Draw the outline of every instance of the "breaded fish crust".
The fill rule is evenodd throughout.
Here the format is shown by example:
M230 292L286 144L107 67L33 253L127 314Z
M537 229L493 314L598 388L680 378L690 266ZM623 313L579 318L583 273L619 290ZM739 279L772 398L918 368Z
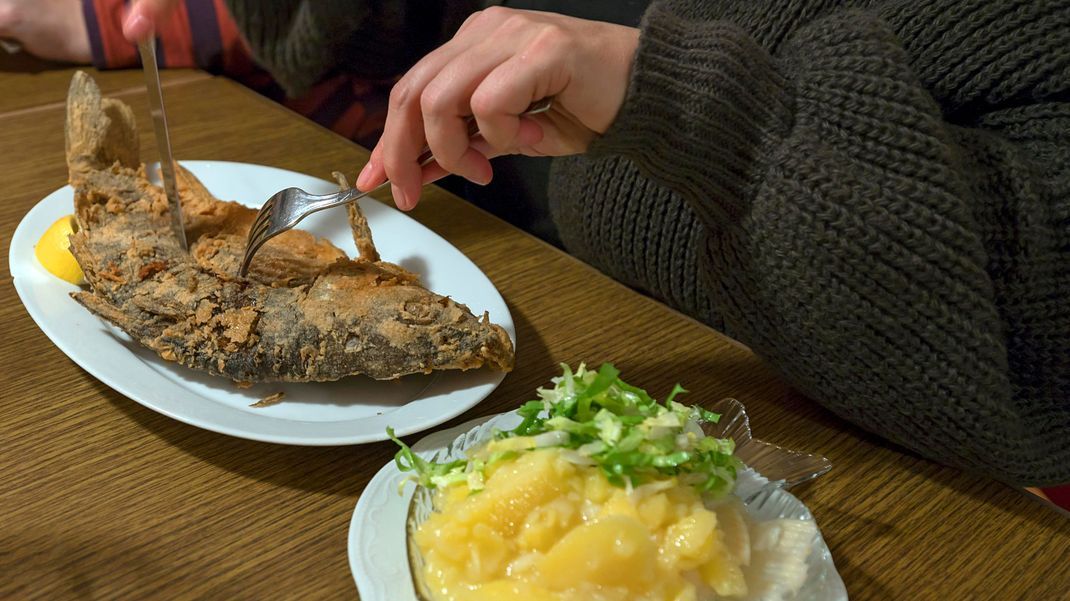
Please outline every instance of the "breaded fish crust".
M119 101L103 98L91 77L79 71L71 82L67 119L67 156L78 230L71 238L71 249L85 273L90 289L72 295L83 305L165 359L241 382L276 381L329 381L360 373L380 380L436 370L486 367L508 371L513 366L513 346L503 328L473 314L466 306L422 288L415 275L398 266L378 260L367 222L355 207L350 217L361 258L350 259L332 244L296 229L271 240L258 254L247 279L235 276L255 210L214 198L190 173L180 170L179 181L189 252L184 251L170 228L167 199L160 188L150 183L138 158L137 136L131 109Z

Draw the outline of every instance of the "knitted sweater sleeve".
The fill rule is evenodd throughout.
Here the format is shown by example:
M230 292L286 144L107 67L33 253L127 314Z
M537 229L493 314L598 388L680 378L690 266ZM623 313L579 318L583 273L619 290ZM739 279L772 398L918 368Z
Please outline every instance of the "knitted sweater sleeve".
M1070 171L1070 5L1065 1L913 1L879 3L862 10L826 10L806 24L775 19L727 20L711 12L718 3L680 0L656 3L646 14L627 99L612 129L591 148L596 157L623 157L646 177L683 198L704 226L699 259L711 299L729 331L771 362L799 389L853 422L931 458L1017 484L1045 485L1070 481Z
M341 71L366 79L389 79L400 75L425 54L449 38L468 16L483 5L483 0L445 0L438 2L414 0L225 0L238 27L260 65L269 71L291 97L300 95L329 73Z

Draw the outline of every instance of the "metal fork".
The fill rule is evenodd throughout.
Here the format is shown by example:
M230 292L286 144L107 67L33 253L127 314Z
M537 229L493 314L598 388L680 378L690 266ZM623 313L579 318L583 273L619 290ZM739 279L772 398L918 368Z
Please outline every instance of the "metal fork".
M256 253L268 240L295 227L299 222L312 213L355 202L386 187L390 184L389 180L368 192L360 192L354 188L327 195L313 195L298 188L288 188L276 193L264 203L250 229L246 248L239 272L240 277L245 277ZM531 105L520 115L529 116L548 111L552 106L552 98L546 98ZM435 160L430 150L426 148L417 160L422 168ZM468 137L472 138L479 134L478 125L473 117L467 119Z

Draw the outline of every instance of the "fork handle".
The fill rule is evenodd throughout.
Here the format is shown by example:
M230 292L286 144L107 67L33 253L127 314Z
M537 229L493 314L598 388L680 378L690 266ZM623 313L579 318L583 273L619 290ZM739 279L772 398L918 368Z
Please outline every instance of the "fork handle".
M531 104L520 116L530 116L542 113L548 111L552 106L553 100L551 96ZM466 117L467 138L471 139L480 134L478 123L473 115ZM425 146L423 151L417 160L421 167L426 166L435 160L432 152L428 146Z
M366 192L362 192L355 188L350 188L339 194L333 194L322 200L319 200L309 203L306 215L335 207L353 203L358 201L369 195L382 190L388 187L390 183L389 180Z
M341 194L321 201L310 203L308 214L351 203L356 202L369 195L384 189L391 183L388 179L375 188L366 192L360 192L355 187L345 191ZM546 98L531 104L520 116L530 116L548 111L552 106L553 98ZM479 134L479 127L475 118L471 116L466 118L467 134L470 139ZM429 147L425 147L417 161L421 167L431 164L435 159Z
M357 202L365 197L382 190L386 188L391 184L388 179L378 186L366 192L361 192L355 188L350 188L337 195L333 195L328 199L309 203L309 209L308 214L352 203ZM434 157L430 150L426 150L419 156L419 162L421 167L427 166L434 161Z

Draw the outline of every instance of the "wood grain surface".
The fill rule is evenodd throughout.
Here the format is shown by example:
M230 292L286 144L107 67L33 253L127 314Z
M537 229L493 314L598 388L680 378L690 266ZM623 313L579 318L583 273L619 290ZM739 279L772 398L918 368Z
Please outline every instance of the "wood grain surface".
M12 54L0 51L0 114L22 111L31 112L40 108L61 105L65 100L72 70L53 63L45 62L22 53ZM93 71L94 77L105 94L122 97L130 93L143 93L144 80L140 71L121 70L117 71ZM201 71L186 69L175 69L161 71L161 83L165 86L194 79L208 79L210 75Z
M391 443L329 448L307 448L252 442L204 431L162 416L112 391L69 361L34 324L16 297L6 259L0 262L0 400L0 599L350 599L358 597L345 559L348 522L364 485L395 451ZM690 401L708 403L732 395L746 404L757 436L784 446L823 453L835 464L832 473L794 491L814 512L853 600L1069 599L1070 521L1017 491L984 478L963 474L907 454L849 425L793 391L747 349L712 330L610 280L589 267L439 189L430 188L413 216L463 251L492 279L507 301L518 328L517 368L488 399L450 424L513 408L556 373L558 363L615 361L628 380L663 396L678 380L691 390ZM354 177L368 152L226 80L199 76L171 81L166 92L175 153L178 159L222 159L271 165L326 178L337 168ZM0 238L5 257L16 224L37 201L65 183L62 107L52 104L65 93L69 70L27 84L41 104L0 112ZM132 90L141 74L125 74L114 81L143 124L148 122L145 97ZM152 129L142 128L143 158L153 160ZM0 74L0 108L10 103L7 75Z

